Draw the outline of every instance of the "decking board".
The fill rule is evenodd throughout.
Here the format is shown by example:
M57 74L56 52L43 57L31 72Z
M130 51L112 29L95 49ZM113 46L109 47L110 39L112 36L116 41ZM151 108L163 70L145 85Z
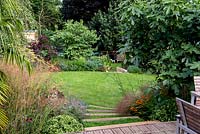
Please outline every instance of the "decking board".
M84 134L175 134L176 126L175 127L175 122L154 122L156 123L146 124L142 124L129 126L125 126L125 128L122 124L122 126L118 125L119 126L112 128L108 128L106 125L105 129L103 128L100 130L95 130L85 131Z

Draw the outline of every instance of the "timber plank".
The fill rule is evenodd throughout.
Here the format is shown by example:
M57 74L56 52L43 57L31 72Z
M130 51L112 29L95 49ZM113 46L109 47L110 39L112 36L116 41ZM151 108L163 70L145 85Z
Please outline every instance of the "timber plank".
M139 125L141 126L137 126L141 131L142 133L146 133L150 131L146 126L147 125Z
M124 128L120 128L123 133L126 134L133 134L133 133L130 129L129 127L122 127Z
M103 130L103 133L106 134L114 134L111 129L107 129Z
M97 130L93 132L95 133L93 134L104 134L102 130Z
M94 132L92 131L89 131L85 132L85 134L94 134Z
M136 134L141 134L143 132L136 126L132 126L130 127L129 127L132 132Z
M150 132L159 132L160 130L153 125L151 124L145 126L149 129Z
M120 128L114 128L113 130L112 128L112 132L115 134L124 134L121 130Z

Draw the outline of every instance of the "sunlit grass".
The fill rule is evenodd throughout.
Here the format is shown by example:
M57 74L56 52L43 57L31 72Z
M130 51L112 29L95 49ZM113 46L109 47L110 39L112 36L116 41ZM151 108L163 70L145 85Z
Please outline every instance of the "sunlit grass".
M114 107L119 101L125 92L129 91L133 91L134 92L144 85L152 82L156 79L154 75L144 74L135 74L123 73L125 74L120 73L116 73L96 72L59 72L57 73L53 73L52 76L52 80L59 85L60 85L60 89L64 92L65 95L72 95L77 97L89 104L104 106Z

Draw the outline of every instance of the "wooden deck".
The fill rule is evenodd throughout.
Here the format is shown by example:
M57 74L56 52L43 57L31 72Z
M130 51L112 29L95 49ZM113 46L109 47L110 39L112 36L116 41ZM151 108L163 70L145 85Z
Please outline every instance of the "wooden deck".
M132 123L128 124L116 125L101 127L90 128L86 128L85 132L81 133L84 134L175 134L176 132L176 126L175 122L145 122L141 123Z

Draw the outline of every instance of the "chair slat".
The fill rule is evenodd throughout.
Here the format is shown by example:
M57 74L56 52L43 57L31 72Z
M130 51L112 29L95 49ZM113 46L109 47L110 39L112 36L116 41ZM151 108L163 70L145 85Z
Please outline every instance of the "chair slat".
M184 119L185 117L186 123L182 124L185 126L189 129L190 129L198 133L200 133L200 108L185 101L178 98L176 99L179 112L181 116L181 119ZM183 110L180 109L182 108Z

